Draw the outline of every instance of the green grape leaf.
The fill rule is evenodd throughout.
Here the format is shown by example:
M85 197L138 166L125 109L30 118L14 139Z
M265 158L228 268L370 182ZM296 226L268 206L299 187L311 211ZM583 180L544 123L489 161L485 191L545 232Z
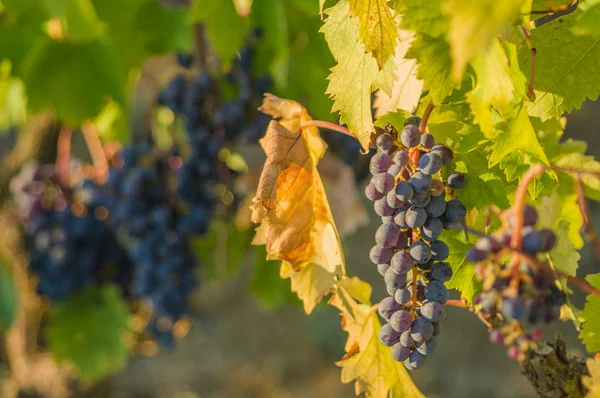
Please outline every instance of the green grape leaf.
M583 0L578 4L578 9L584 12L579 17L576 24L571 28L571 32L576 35L600 35L600 1L596 0Z
M586 299L586 303L583 310L582 315L585 322L579 336L585 345L588 352L592 353L600 350L600 297L593 294L589 294ZM586 276L587 281L597 289L600 289L600 273Z
M600 77L597 72L597 60L600 55L600 36L587 36L581 37L573 35L570 30L575 25L579 11L545 24L531 32L531 40L537 51L535 75L535 101L528 103L528 111L531 116L535 116L545 120L551 118L558 118L565 112L570 112L574 109L579 109L581 105L587 98L595 100L600 93ZM531 53L527 47L523 46L519 52L519 62L522 70L529 70L531 61Z
M459 153L455 155L453 165L453 170L464 173L467 177L468 184L462 189L455 192L457 198L464 202L468 209L476 208L482 210L489 206L495 205L501 208L508 208L510 205L508 198L509 191L508 184L504 176L498 167L490 167L486 159L485 146L478 146L472 151L465 153Z
M204 22L207 27L207 35L215 50L226 64L232 59L243 45L246 37L248 26L247 18L244 18L238 15L234 6L233 0L194 0L190 9L191 18L193 22Z
M399 37L395 21L385 0L350 0L350 10L352 15L358 19L359 25L359 37L364 44L366 52L372 52L380 69L382 69L388 60L395 52L396 42Z
M341 266L336 267L335 273L315 263L309 263L298 271L294 271L289 262L281 261L280 278L291 279L291 290L297 294L299 299L303 302L303 306L306 314L310 314L321 301L325 295L329 294L334 286L338 276L342 274Z
M65 22L66 32L63 32L68 40L84 41L98 39L104 35L104 28L102 22L98 17L91 0L42 0L49 11L52 17L59 18Z
M355 19L350 18L350 6L347 0L342 0L333 7L326 10L327 17L321 29L333 55L339 63L332 68L332 72L329 77L329 85L326 92L334 99L334 105L332 111L340 111L340 121L347 124L349 129L357 136L363 148L367 149L370 141L370 135L374 130L372 118L371 101L371 94L377 83L379 70L375 58L369 53L365 53L364 48L359 39L359 28Z
M546 165L550 165L549 161L540 143L536 133L524 107L520 107L512 111L510 115L507 115L507 119L498 123L494 126L496 131L493 140L489 162L490 166L500 164L504 158L512 153L519 153L522 157L524 163L531 164L542 163ZM550 170L549 174L555 178L556 174Z
M487 50L492 41L519 16L524 0L506 0L502 1L490 0L448 0L442 7L450 19L450 26L448 38L452 48L452 74L455 80L460 79L469 61L476 55Z
M123 334L128 328L128 309L119 292L115 286L91 287L65 299L53 303L49 313L49 323L46 333L51 352L57 361L71 361L77 368L84 379L92 382L100 379L111 373L121 369L126 365L128 358L128 353Z
M572 153L561 154L552 158L552 164L559 167L570 169L577 169L600 173L600 162L596 161L593 156L587 156L578 152L574 152ZM582 174L580 177L583 184L586 195L595 200L600 202L600 178L594 175L588 174Z
M476 75L476 83L472 91L467 94L467 99L470 104L474 117L475 122L479 124L486 137L491 138L493 130L493 115L494 109L503 115L519 91L513 86L517 86L523 91L525 84L525 79L516 62L509 62L509 58L499 40L494 40L486 52L476 55L471 62ZM507 42L506 46L510 54L516 55L515 45Z
M475 263L467 262L465 258L467 251L474 245L468 242L463 231L444 231L442 240L447 243L450 250L450 255L446 261L450 264L453 270L452 279L446 283L447 288L455 289L461 292L461 296L472 302L473 297L478 294L481 288L481 282L476 279L475 272Z
M280 278L280 270L279 261L267 260L266 247L262 246L252 246L254 253L254 262L252 270L252 274L248 281L248 287L253 296L261 307L269 310L273 310L279 308L285 304L299 304L300 302L290 289L290 284Z
M86 119L96 116L110 98L120 103L124 102L123 82L118 73L119 68L114 52L103 41L92 41L79 43L48 41L33 49L27 60L22 78L28 90L28 105L34 111L39 111L45 108L54 108L59 118L76 125L80 124Z
M12 325L16 317L19 306L18 294L12 274L9 270L9 268L4 258L0 257L0 332L5 331Z
M27 100L25 93L25 88L21 80L16 77L10 75L10 63L6 62L0 62L0 134L9 132L11 127L20 126L25 123L26 116Z
M448 16L442 13L442 0L430 0L426 2L415 0L396 0L395 8L396 12L403 15L402 20L400 24L401 28L419 33L423 33L433 37L446 36L449 30L449 21Z
M433 37L426 34L417 34L405 58L414 59L418 62L417 77L424 81L424 90L428 91L434 103L439 104L458 86L452 79L451 74L451 66L450 47L443 37Z

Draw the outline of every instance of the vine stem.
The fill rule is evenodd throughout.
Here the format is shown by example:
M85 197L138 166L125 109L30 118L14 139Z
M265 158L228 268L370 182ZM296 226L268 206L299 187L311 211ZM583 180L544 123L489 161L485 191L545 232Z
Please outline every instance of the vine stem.
M461 308L469 308L469 305L464 302L461 300L447 300L445 304L444 305Z
M435 107L435 103L434 105L433 102L429 102L429 103L426 108L420 122L419 127L421 134L425 133L425 131L427 126L428 120Z
M354 134L347 128L331 122L316 120L309 120L311 121L306 121L302 123L300 127L303 128L313 126L327 129L341 133L354 138L357 138L355 134Z
M81 130L94 164L95 174L95 178L97 182L104 183L108 177L108 165L107 158L100 140L97 134L95 126L91 123L83 123Z
M549 14L553 14L558 12L567 11L567 10L578 2L578 0L574 0L567 4L560 6L554 7L544 10L531 10L530 13L532 15L536 15L536 14L540 15Z
M57 176L63 184L67 185L69 181L69 173L71 153L71 142L73 129L65 124L61 129L58 135L57 144L56 169Z
M534 47L527 29L524 26L520 26L520 30L531 53L531 58L530 77L528 85L528 92L527 94L530 101L535 101L536 97L534 90L535 65L536 61L537 49Z

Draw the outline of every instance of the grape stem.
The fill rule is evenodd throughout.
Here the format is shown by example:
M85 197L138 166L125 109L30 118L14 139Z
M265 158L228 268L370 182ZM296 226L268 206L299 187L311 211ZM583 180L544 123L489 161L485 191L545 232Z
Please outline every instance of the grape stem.
M528 85L528 92L527 94L530 101L535 101L536 97L534 90L535 67L537 51L532 42L529 35L528 30L524 26L520 26L520 30L531 53L531 58L530 77Z
M422 135L425 131L427 126L428 120L435 107L435 103L434 105L433 102L429 102L424 112L419 125L419 129Z
M73 129L65 124L61 129L58 136L57 143L56 173L62 184L68 185L69 179L69 173L71 153L71 142Z
M417 283L418 271L416 261L413 265L412 274L412 289L411 296L412 310L413 314L415 313L417 305ZM417 234L415 230L413 228L412 233L411 240L411 244L413 244L417 239Z
M459 300L447 300L445 304L444 305L461 308L469 308L469 305L464 302L465 301Z
M95 172L95 180L99 183L105 183L108 177L108 162L101 142L99 138L94 124L89 122L82 124L81 130L89 152L93 161Z
M312 120L308 121L302 122L300 127L303 128L313 126L327 129L341 133L354 138L358 139L355 134L354 134L347 128L331 122L316 120Z

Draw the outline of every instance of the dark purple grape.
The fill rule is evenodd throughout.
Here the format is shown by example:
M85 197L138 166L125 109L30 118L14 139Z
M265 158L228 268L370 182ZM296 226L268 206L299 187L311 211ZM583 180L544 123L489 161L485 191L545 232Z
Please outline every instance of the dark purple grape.
M402 305L405 305L411 301L411 293L412 295L410 288L402 288L404 289L400 289L396 290L394 298L395 298L396 302L397 302Z
M398 274L405 274L409 272L412 268L414 263L413 259L409 253L405 251L398 251L392 258L390 264L392 269Z
M450 265L446 262L438 262L433 265L431 274L432 278L441 282L448 282L452 277L453 271Z
M392 216L395 214L396 210L390 206L389 205L386 197L382 197L382 198L375 201L374 204L374 209L377 215L382 216L380 217L388 216Z
M402 309L402 306L398 303L397 303L393 297L386 297L379 303L378 310L379 315L384 319L389 320L394 313Z
M410 228L409 227L406 222L406 214L409 208L408 206L403 206L399 208L395 211L394 218L394 223L395 223L402 229Z
M403 150L398 150L394 155L393 160L395 164L400 166L404 166L408 164L410 159L409 157L409 153L407 151Z
M418 263L417 265L419 269L424 270L430 270L432 267L434 263L434 260L432 259L424 263Z
M412 318L409 312L405 310L398 310L393 314L389 320L389 323L392 327L396 331L401 333L411 328ZM395 303L398 305L400 304Z
M487 253L495 253L500 251L504 247L498 241L491 237L482 237L476 242L475 247L480 250Z
M417 206L424 207L428 205L431 199L431 196L429 192L416 192L413 196L409 201L410 204L413 205Z
M429 192L432 185L432 177L420 171L418 171L412 175L410 179L410 183L413 187L415 192Z
M386 346L392 346L399 342L400 334L396 331L388 324L384 324L381 328L379 332L379 338L382 343Z
M392 190L386 195L386 199L389 206L395 209L399 208L405 204L405 202L399 199L396 194L394 190Z
M548 229L543 229L539 230L541 242L542 242L540 249L540 252L548 252L552 250L555 246L557 242L557 238L555 234L552 230Z
M525 227L523 229L522 246L524 251L531 254L535 254L542 251L543 246L542 237L539 231L532 227Z
M526 311L526 307L525 303L523 299L519 297L513 298L505 297L502 302L502 308L501 310L504 317L508 320L518 320L522 319L525 315Z
M431 196L429 203L424 207L429 216L434 217L438 217L442 216L445 211L446 207L446 202L443 196Z
M395 180L393 176L387 172L383 172L375 175L372 179L372 183L376 186L377 190L385 194L394 189L395 184Z
M365 195L369 200L374 201L375 201L384 197L386 195L377 190L377 189L374 184L371 183L366 186L365 191Z
M412 148L417 147L420 143L421 138L421 134L417 126L411 125L406 125L402 130L400 134L400 139L402 143L405 147Z
M434 146L435 142L435 139L432 134L426 133L421 136L421 146L426 149L430 149Z
M449 294L447 289L442 282L436 281L438 280L433 280L426 286L425 291L425 295L427 300L439 302L441 304L445 304L449 297Z
M401 169L402 171L402 166L395 164L394 164L386 171L390 174L396 178L397 178L400 173Z
M428 340L432 337L433 333L433 324L428 320L422 317L418 317L410 326L411 335L415 342L420 343Z
M432 259L438 261L442 261L447 259L449 255L449 249L448 245L444 242L440 240L437 240L430 243L430 247L432 254Z
M436 173L441 169L442 165L442 159L438 154L434 153L425 153L419 160L419 167L422 172L427 175L432 175Z
M407 275L405 274L398 274L390 267L386 272L384 276L385 284L393 287L397 289L406 286L407 279Z
M375 240L378 246L385 248L391 248L396 246L400 232L399 228L396 224L392 223L387 223L380 226L376 232L375 236Z
M391 354L392 358L396 361L401 362L403 362L409 358L411 353L411 349L404 346L399 343L397 343L392 347Z
M442 163L444 166L448 164L452 161L453 157L453 151L449 148L442 144L437 144L432 147L430 153L436 153L442 159Z
M443 227L442 223L439 219L434 217L429 217L426 222L420 229L421 237L425 240L429 241L433 241L437 239L441 235Z
M428 262L431 258L431 251L428 245L422 241L416 241L411 245L410 252L411 257L418 263L424 263Z
M452 199L446 203L446 209L444 213L444 217L449 221L458 222L462 220L466 215L466 208L463 202L456 199Z
M408 238L406 234L402 232L400 232L398 237L398 241L395 247L396 250L402 250L407 248L408 246Z
M400 335L399 341L403 346L408 347L412 347L416 345L416 343L412 337L409 329L406 331L402 332Z
M431 337L430 339L417 345L417 349L416 351L426 356L431 355L436 351L437 347L437 340L435 337Z
M377 268L380 275L383 276L384 276L386 271L390 268L390 265L385 263L381 264L377 264Z
M443 319L444 315L444 310L441 304L434 301L430 301L423 304L420 308L422 316L428 320L432 322L436 323Z
M411 228L418 228L424 225L427 220L427 214L424 208L416 206L412 206L406 211L405 220L406 224Z
M460 189L465 187L466 185L466 176L462 173L458 172L454 172L449 175L447 181L448 186L453 189Z
M411 125L418 127L419 126L421 122L421 118L417 116L411 116L405 120L404 126Z
M406 367L410 370L415 370L420 368L424 365L426 357L426 356L420 353L420 352L416 350L411 353L409 359L404 362L405 366Z
M398 289L390 285L386 285L386 290L389 296L394 297L395 295L395 293Z
M370 171L373 176L378 175L376 174L387 172L392 164L392 160L388 154L383 153L379 153L372 156L370 163Z
M467 251L465 259L468 262L477 262L482 261L488 257L489 253L476 248L472 248Z
M408 182L404 181L400 181L397 185L395 189L395 192L398 198L403 201L407 201L411 199L413 197L414 193L414 189L412 185Z
M390 249L386 249L376 245L371 249L370 254L370 259L374 264L378 264L389 263L393 255L393 251Z
M525 205L524 207L523 218L523 226L533 226L536 224L538 220L538 216L537 211L534 207L529 205ZM509 218L510 225L514 225L514 217L512 214Z
M387 151L393 147L394 143L394 138L389 134L385 133L380 135L376 138L376 145L379 149L383 151Z

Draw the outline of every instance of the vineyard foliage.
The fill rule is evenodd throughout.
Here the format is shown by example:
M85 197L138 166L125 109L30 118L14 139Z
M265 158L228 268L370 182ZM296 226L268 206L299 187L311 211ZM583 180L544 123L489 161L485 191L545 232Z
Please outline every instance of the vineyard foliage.
M273 94L266 94L260 110L273 118L259 143L267 157L260 178L251 190L254 201L244 200L237 217L253 223L256 230L239 230L228 221L214 219L207 235L195 243L196 253L203 263L215 263L212 238L226 231L233 253L245 250L251 239L258 253L250 288L267 307L290 299L289 292L280 291L279 277L288 280L308 315L324 300L339 310L347 336L346 354L339 362L342 383L354 382L356 393L372 398L422 396L402 363L394 361L378 337L381 324L371 298L371 286L352 275L344 260L343 238L336 227L334 195L319 168L329 148L314 120L334 122L345 125L366 153L377 130L391 123L399 132L410 115L422 117L430 134L455 152L453 162L440 171L445 180L454 171L465 175L469 184L452 194L467 207L466 224L473 229L491 231L501 227L496 214L514 205L517 188L533 165L547 167L527 186L527 199L543 216L539 226L554 230L558 244L543 257L559 274L559 283L567 298L560 316L573 324L590 354L600 350L600 299L590 292L582 309L575 306L567 297L574 288L568 277L581 277L600 290L600 276L578 274L579 251L584 245L584 221L577 192L580 182L587 198L600 201L600 163L587 154L586 142L562 138L569 114L600 95L600 2L594 0L568 1L526 0L388 0L195 0L183 7L156 0L0 0L0 128L4 131L18 130L32 116L51 109L59 121L74 128L86 123L94 125L103 141L131 142L134 93L148 59L175 52L211 51L221 61L205 65L216 76L229 68L254 26L262 29L261 45L257 47L255 70L273 75ZM96 381L125 365L129 353L120 336L129 330L126 303L111 287L98 287L51 308L46 336L55 360L74 362L84 379ZM478 238L460 231L444 231L453 275L447 285L466 306L474 306L483 284L476 276L476 265L464 259ZM19 310L18 294L8 260L0 261L0 330L8 330ZM599 360L588 360L589 374L583 381L592 397L599 396ZM204 43L196 43L197 24L205 28ZM112 333L99 333L88 325L102 323ZM586 171L579 175L564 170Z

